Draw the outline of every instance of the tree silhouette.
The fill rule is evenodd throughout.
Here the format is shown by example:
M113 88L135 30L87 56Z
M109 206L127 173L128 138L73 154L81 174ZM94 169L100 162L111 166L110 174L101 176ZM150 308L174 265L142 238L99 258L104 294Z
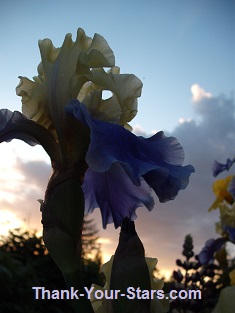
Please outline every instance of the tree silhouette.
M0 312L8 313L39 313L43 312L58 313L70 313L74 312L72 308L69 304L69 300L35 300L35 292L31 287L44 287L48 290L67 290L62 274L50 256L43 242L42 237L36 236L36 231L25 231L21 229L16 229L9 232L9 236L0 238ZM85 219L84 225L84 229L82 237L83 241L83 260L84 278L86 286L90 287L91 283L103 284L103 280L100 271L101 262L102 260L101 256L100 245L96 242L98 238L97 233L98 233L92 220Z

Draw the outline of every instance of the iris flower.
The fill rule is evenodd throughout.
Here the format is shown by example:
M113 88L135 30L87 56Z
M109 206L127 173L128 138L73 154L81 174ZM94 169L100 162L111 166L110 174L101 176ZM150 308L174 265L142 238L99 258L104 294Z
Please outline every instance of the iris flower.
M184 154L183 149L176 138L165 136L163 132L159 132L150 138L137 137L129 131L130 127L128 123L135 115L137 111L137 99L141 92L142 84L138 78L129 74L119 74L118 68L114 66L114 55L104 38L96 34L93 39L86 36L83 30L79 28L76 41L72 41L70 34L66 35L63 45L60 49L54 47L49 38L38 42L42 58L42 62L38 66L38 76L32 81L24 77L20 77L20 83L15 91L22 97L22 113L5 110L1 110L1 141L8 140L15 138L21 139L32 145L41 144L50 156L54 173L50 181L48 191L54 182L70 178L74 178L80 181L85 195L85 201L86 213L92 212L96 206L100 208L104 227L109 223L114 222L115 227L120 226L123 218L127 216L133 219L136 217L135 210L140 206L145 206L150 210L154 207L154 202L149 189L154 190L161 202L174 199L180 189L186 189L190 174L195 170L191 165L183 166ZM102 100L102 90L109 90L113 93L111 98ZM102 67L111 67L107 73Z
M50 156L53 172L46 191L44 200L40 200L41 205L43 229L43 238L50 253L61 270L68 285L82 289L84 285L75 283L82 281L80 261L81 253L81 234L84 212L91 213L96 207L100 208L104 227L109 223L114 222L115 227L120 226L125 216L132 219L136 217L135 210L140 206L146 206L149 211L153 208L154 202L150 192L152 188L161 202L174 199L179 191L187 187L190 174L195 171L192 165L183 166L184 150L175 137L166 137L162 131L149 138L138 137L131 133L130 122L137 113L137 98L141 95L142 83L137 77L131 74L120 74L119 68L115 66L115 60L113 52L104 38L96 33L93 38L88 37L82 29L78 29L76 41L72 41L71 34L66 35L61 48L55 48L49 39L38 41L42 60L38 67L38 74L33 80L20 76L20 82L16 89L16 94L22 97L22 112L12 112L6 109L0 110L0 142L20 139L31 145L40 144ZM113 96L104 100L103 93L107 89ZM82 301L74 302L75 310L79 312ZM83 304L87 313L92 312L91 305Z

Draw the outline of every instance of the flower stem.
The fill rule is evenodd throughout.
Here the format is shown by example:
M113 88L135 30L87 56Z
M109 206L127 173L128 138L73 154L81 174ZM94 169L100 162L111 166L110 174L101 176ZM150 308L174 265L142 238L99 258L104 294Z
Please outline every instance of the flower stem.
M83 277L82 272L81 270L76 270L78 271L63 273L63 274L66 284L68 288L73 287L74 287L74 290L79 290L77 295L81 294L85 294L81 298L79 295L79 299L77 299L71 300L71 303L76 313L94 313L90 300L88 299L86 295L86 291L84 289Z

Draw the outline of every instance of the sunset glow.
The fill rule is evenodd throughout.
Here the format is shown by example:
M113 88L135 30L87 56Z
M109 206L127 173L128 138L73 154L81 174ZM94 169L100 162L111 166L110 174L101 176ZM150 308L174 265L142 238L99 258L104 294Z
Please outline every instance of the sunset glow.
M5 210L0 210L0 236L7 236L10 229L11 230L24 226L24 222L18 218L17 217L15 214L9 211Z

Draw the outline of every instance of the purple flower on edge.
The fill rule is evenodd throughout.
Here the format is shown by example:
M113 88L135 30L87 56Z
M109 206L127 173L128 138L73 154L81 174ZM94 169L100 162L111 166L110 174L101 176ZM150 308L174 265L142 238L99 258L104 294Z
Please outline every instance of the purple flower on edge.
M149 138L138 137L119 125L110 123L95 119L91 116L85 106L75 99L70 102L66 108L66 112L72 115L90 129L90 142L86 157L88 168L84 178L83 189L85 196L85 209L86 213L90 213L96 208L100 208L102 216L103 226L105 229L107 224L113 222L116 228L121 225L122 219L127 216L133 220L136 216L135 211L140 206L146 206L148 210L152 210L155 205L150 193L151 188L155 191L161 203L163 202L174 199L179 191L186 188L189 181L189 177L194 170L193 165L182 166L184 159L184 150L175 137L166 137L162 131Z
M221 173L222 172L226 170L228 171L231 167L235 161L235 159L232 160L228 158L229 159L227 159L225 164L220 163L216 161L215 160L212 166L212 170L214 178L215 177Z
M214 254L216 252L220 250L225 243L226 241L226 239L222 238L218 238L216 239L210 239L206 241L205 245L202 249L198 256L198 258L201 264L204 265L208 264L209 263L213 260Z

